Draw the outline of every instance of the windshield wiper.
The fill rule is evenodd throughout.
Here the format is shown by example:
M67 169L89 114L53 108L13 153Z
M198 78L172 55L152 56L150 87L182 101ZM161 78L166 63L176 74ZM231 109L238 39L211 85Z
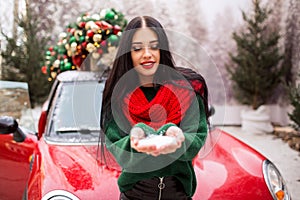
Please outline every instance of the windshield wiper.
M60 129L59 129L55 132L58 133L64 134L67 133L75 133L86 134L90 134L92 132L100 132L100 130L99 129L95 129L79 128L62 128Z

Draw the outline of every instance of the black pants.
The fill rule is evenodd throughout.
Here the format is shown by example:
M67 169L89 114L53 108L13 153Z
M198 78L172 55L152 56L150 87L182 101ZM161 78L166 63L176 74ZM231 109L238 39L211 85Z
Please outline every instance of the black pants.
M192 200L192 198L187 196L182 185L180 181L178 181L175 177L169 176L171 177L164 177L163 180L164 187L159 188L159 183L160 185L161 181L158 177L156 178L149 179L140 181L130 190L120 194L120 196L119 200L160 200L173 200Z

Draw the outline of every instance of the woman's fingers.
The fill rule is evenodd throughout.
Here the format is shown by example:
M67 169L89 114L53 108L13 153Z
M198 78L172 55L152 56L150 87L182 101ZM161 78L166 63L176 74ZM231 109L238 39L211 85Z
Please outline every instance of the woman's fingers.
M156 148L155 144L151 145L139 145L140 140L144 139L146 136L143 130L139 127L135 127L131 129L130 134L131 147L135 149L136 151L146 153L152 152L156 150Z
M182 143L185 139L184 135L182 131L179 127L175 126L172 126L168 128L165 134L167 136L173 137L174 138L174 142L170 143L166 145L161 146L158 150L160 153L161 154L167 154L175 152L177 149L181 147Z
M167 129L165 136L169 136L175 139L173 140L167 144L165 144L161 146L155 146L158 144L145 144L141 142L140 141L146 137L144 132L142 128L136 127L132 128L130 133L131 147L135 149L135 150L139 152L149 154L147 155L157 156L163 154L167 154L175 152L177 149L181 147L182 143L185 139L184 135L182 131L179 127L175 126L172 126ZM165 137L163 136L157 136L160 137Z
M140 139L145 138L145 134L142 128L139 127L135 127L131 129L130 133L130 137L136 139Z
M174 141L174 142L167 145L161 146L158 150L159 153L160 151L160 154L167 154L175 152L180 146L179 146L175 140Z
M154 145L149 146L139 145L139 143L140 139L132 139L131 142L131 147L137 151L140 152L144 153L148 153L156 150L156 146Z
M138 127L135 127L131 129L130 133L130 137L131 147L135 149L136 149L139 141L140 140L144 138L145 138L145 134L143 130L144 129L142 129Z
M140 152L150 153L157 150L156 145L141 145L137 144L136 150Z
M175 126L171 126L173 127L169 127L167 130L165 135L168 136L170 136L175 137L178 145L178 148L181 147L181 144L185 139L184 135L182 131L179 127Z

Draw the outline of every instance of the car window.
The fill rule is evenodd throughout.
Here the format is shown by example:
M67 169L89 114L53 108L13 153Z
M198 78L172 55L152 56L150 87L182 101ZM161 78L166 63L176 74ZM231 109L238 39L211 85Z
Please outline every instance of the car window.
M34 132L36 130L35 125L34 119L32 113L29 95L28 84L24 82L6 81L0 81L0 116L11 116L15 118L21 128L30 130Z
M60 89L54 104L54 108L52 113L50 129L50 134L48 134L47 139L53 141L58 142L77 143L98 142L100 130L100 118L102 95L103 90L104 86L103 83L93 82L85 82L81 81L79 82L67 83L63 83Z

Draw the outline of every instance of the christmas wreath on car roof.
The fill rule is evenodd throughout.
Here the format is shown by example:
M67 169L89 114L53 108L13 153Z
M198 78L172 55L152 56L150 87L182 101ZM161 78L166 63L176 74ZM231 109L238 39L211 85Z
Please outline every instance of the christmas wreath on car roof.
M82 64L89 54L93 60L97 60L98 62L94 63L92 67L97 68L105 63L99 64L99 60L107 54L111 54L118 45L121 34L127 23L127 21L122 13L113 9L104 9L97 13L92 15L85 13L78 17L77 22L71 23L67 26L66 32L60 33L58 41L56 45L51 46L46 49L44 62L41 69L44 74L48 75L48 80L51 81L56 78L57 74L67 70L89 70L87 69L82 69Z

